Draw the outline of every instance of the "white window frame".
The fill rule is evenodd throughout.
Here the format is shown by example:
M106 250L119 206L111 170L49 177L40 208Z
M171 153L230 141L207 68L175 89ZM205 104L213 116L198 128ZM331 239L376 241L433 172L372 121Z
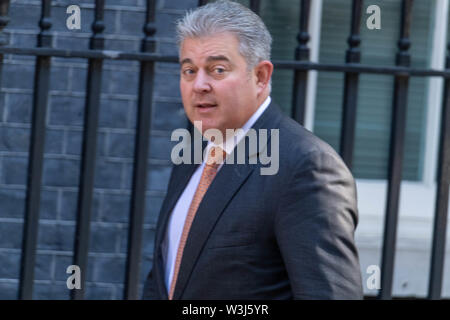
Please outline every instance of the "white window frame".
M437 166L438 151L443 89L443 79L439 77L429 77L426 126L423 174L422 180L417 182L402 181L399 203L399 220L397 236L398 246L416 249L418 245L428 250L431 243L433 221L435 209L436 185L435 179ZM386 207L387 186L388 182L384 179L356 179L360 220L356 235L357 241L370 247L380 247L384 229L384 218ZM429 67L438 70L444 70L445 66L447 30L449 7L449 0L435 0L435 5L433 33L433 44ZM310 45L311 49L311 61L317 62L319 57L320 39L323 0L316 0L312 2L309 26L311 37ZM312 132L314 127L315 101L317 86L317 71L309 71L305 117L305 127ZM365 21L367 17L364 6L361 28L365 27ZM447 249L450 253L450 248L448 244Z

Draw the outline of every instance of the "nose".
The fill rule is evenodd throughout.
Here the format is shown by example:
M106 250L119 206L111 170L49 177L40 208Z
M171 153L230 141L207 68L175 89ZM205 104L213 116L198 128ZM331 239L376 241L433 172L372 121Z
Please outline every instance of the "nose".
M202 70L198 70L194 82L193 90L198 93L203 93L211 91L212 88L210 82L209 76Z

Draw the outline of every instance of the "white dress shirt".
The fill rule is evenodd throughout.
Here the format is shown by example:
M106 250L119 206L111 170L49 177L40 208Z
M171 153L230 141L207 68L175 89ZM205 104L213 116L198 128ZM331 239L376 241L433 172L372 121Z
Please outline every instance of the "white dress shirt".
M206 161L206 157L196 170L189 181L185 189L178 200L170 216L166 233L162 245L162 252L165 265L165 282L167 290L169 290L173 275L175 265L175 261L181 236L190 205L200 181L201 177ZM225 144L221 146L225 151L229 155L237 144L245 135L269 105L271 101L271 97L269 95L266 99L256 111L243 126L241 134L236 135L231 137L231 139L226 140ZM206 148L206 156L213 145L215 143L209 142ZM218 169L219 171L223 164L221 164Z

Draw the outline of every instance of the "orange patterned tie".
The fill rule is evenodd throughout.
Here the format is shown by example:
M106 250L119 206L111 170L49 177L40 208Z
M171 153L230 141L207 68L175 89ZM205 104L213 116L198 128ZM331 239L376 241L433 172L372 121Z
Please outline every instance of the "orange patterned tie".
M184 225L176 257L174 271L169 293L169 299L172 300L178 275L181 262L188 235L197 210L201 202L203 197L214 178L217 172L218 168L225 158L226 154L219 146L211 148L199 183L189 208L187 216Z

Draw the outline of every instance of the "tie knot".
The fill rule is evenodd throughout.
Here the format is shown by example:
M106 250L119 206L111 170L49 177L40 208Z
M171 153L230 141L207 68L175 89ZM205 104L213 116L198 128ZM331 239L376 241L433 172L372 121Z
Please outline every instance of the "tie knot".
M223 162L226 157L226 152L220 147L212 147L209 152L208 155L206 163L208 165L219 165Z

